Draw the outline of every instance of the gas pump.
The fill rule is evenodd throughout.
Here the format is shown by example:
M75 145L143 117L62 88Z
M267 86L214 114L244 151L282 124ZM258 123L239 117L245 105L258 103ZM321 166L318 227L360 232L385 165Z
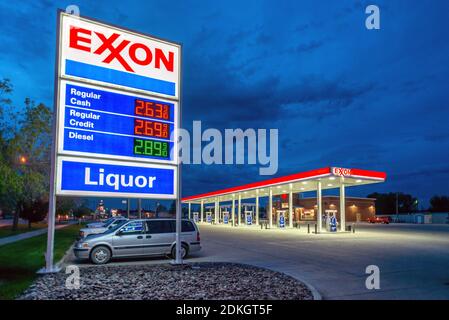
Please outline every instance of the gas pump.
M336 232L337 230L337 221L336 217L332 212L329 220L330 233L331 232Z
M325 223L325 227L328 232L336 232L337 230L337 225L338 223L336 218L337 210L325 210L325 217L324 219Z
M252 215L252 211L245 211L245 220L247 225L252 225L253 218Z
M206 213L206 222L208 223L212 223L212 212L210 211Z
M223 214L223 222L224 224L228 224L229 222L229 213L228 211L224 211Z
M280 212L279 217L279 227L281 228L285 228L285 219L284 212Z
M198 223L199 221L199 213L197 212L193 212L193 219L195 223Z

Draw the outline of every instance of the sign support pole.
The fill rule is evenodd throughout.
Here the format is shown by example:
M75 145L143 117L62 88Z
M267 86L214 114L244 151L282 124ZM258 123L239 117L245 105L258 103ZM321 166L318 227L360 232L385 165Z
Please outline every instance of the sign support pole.
M49 208L47 216L47 247L45 255L45 267L36 272L42 274L59 272L61 269L53 265L54 255L54 241L55 225L56 203L56 162L57 137L58 109L59 83L59 37L58 35L56 45L55 70L55 76L54 89L56 93L54 96L53 115L52 124L52 136L50 178L49 203ZM60 21L58 17L56 22L58 33L60 29Z
M181 189L181 178L180 180L181 172L181 167L178 162L178 165L177 191L176 206L176 257L174 263L175 264L182 264L181 247L181 224L182 214L181 209L182 211L181 201L181 197L180 193Z
M50 176L50 180L49 205L49 209L47 217L48 230L47 233L47 249L45 255L45 260L46 262L45 267L39 270L38 273L42 274L59 272L61 269L53 265L54 255L54 245L55 223L56 202L55 187L55 169L54 152L52 155L52 160ZM54 146L51 147L54 149Z
M182 188L181 183L182 182L181 175L182 171L181 160L178 147L174 150L176 151L175 156L176 157L177 175L176 210L176 255L174 263L179 265L183 264L181 253L181 238L182 226L181 222L182 216L182 207L181 198L182 200L181 192ZM181 102L182 88L180 84L179 88L179 92L178 113L177 118L178 118L176 131L176 135L174 138L178 146L181 139L179 132L182 122L182 111ZM181 80L181 69L178 69L178 75ZM191 208L189 203L189 209Z

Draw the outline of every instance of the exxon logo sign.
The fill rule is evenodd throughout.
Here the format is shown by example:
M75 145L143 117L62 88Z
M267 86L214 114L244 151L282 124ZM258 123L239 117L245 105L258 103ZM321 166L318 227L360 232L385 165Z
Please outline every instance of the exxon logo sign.
M174 52L170 51L166 53L161 48L150 48L146 43L136 42L133 43L125 38L125 36L118 33L113 33L109 35L83 28L79 28L75 26L70 26L69 47L75 49L101 56L102 62L108 64L115 60L127 71L131 72L135 72L135 66L146 66L158 69L164 68L168 72L174 72Z
M62 19L62 30L60 47L60 61L61 75L86 79L93 81L134 88L150 92L160 93L174 97L178 97L180 72L180 53L181 47L178 45L123 29L118 28L71 15L63 14Z
M332 173L333 175L345 177L346 176L351 176L351 169L347 168L332 167Z

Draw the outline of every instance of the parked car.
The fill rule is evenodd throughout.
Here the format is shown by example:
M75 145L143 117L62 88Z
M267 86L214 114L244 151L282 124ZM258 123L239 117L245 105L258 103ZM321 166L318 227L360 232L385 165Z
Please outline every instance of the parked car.
M126 219L123 217L112 217L102 221L89 223L85 226L88 228L98 228L103 227L109 224L117 219Z
M115 228L116 226L123 225L126 221L127 223L128 219L121 217L117 218L113 218L106 220L103 224L98 226L98 227L93 226L85 228L80 229L79 236L82 238L92 234L99 234L103 233L108 230L111 229Z
M389 224L391 222L391 218L389 217L379 217L373 216L375 217L369 217L368 220L369 223L376 223Z
M80 259L88 259L95 264L104 264L115 258L170 255L175 258L176 244L175 219L163 218L159 219L150 219L130 220L124 224L108 230L101 234L93 234L81 239L75 244L74 251L76 257ZM186 258L190 253L201 250L200 241L200 236L197 225L191 220L181 220L182 229L181 238L182 244L181 252L182 258Z

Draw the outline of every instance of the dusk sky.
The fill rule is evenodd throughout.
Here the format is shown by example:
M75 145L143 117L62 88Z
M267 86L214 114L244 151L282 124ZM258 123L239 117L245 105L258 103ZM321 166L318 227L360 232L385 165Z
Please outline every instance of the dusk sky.
M2 0L0 4L0 78L9 78L14 85L13 102L20 108L26 96L52 107L53 103L55 45L56 41L56 9L72 4L78 5L82 15L182 43L183 47L183 127L190 129L194 120L201 120L204 128L279 129L279 169L275 177L328 166L335 166L386 171L387 183L349 189L348 195L365 196L372 192L404 192L414 194L426 207L430 197L435 194L449 195L449 40L448 1L156 1L80 1L74 2L32 1L10 2ZM191 195L269 178L258 174L259 165L183 165L183 196ZM365 29L365 7L370 4L379 5L381 13L381 30Z

